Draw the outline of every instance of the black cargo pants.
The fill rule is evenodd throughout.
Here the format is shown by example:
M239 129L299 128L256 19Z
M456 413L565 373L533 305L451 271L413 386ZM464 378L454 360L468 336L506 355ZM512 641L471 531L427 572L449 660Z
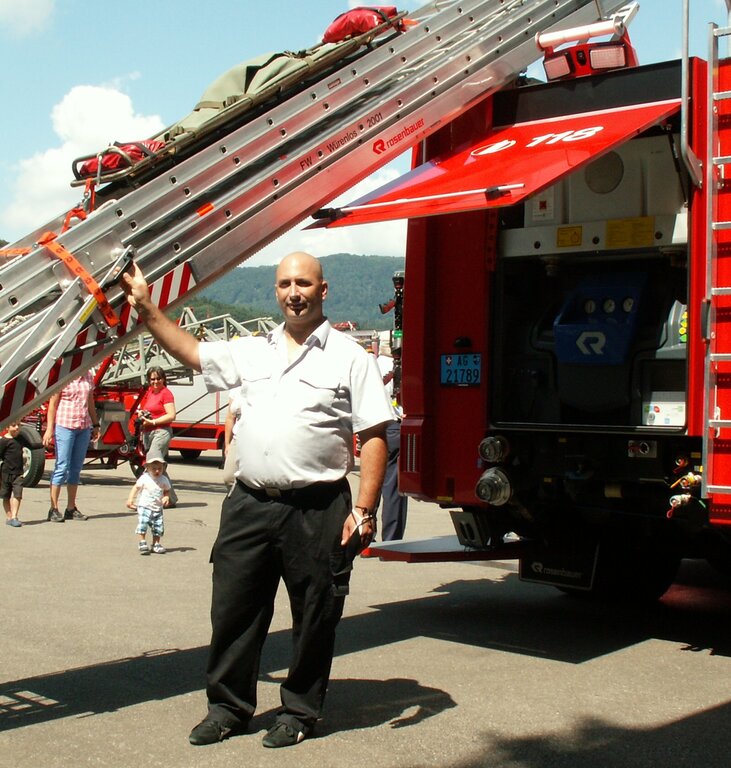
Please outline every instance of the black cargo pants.
M223 504L220 529L210 557L213 564L212 634L207 671L208 715L233 728L245 724L254 713L257 702L256 690L262 648L272 619L275 597L281 577L288 591L293 619L293 653L288 675L281 687L282 708L277 718L299 728L311 728L321 713L334 651L335 630L343 611L354 553L340 546L343 524L352 507L348 482L344 479L336 483L320 483L273 497L237 482Z

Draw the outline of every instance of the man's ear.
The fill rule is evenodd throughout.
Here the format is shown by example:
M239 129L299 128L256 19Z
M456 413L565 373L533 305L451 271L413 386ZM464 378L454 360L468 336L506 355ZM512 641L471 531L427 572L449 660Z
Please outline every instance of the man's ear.
M327 296L328 290L328 284L326 280L323 280L321 286L321 296L323 300L325 300Z

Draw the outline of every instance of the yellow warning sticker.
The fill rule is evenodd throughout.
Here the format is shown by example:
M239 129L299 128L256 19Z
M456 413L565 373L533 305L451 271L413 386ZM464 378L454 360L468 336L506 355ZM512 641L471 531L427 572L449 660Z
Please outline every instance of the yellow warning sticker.
M566 248L575 248L581 246L582 242L582 226L570 226L568 227L561 227L557 228L557 236L556 243L557 247Z
M624 219L608 220L606 227L606 247L611 248L625 248L648 247L653 245L654 241L655 224L654 217L637 217Z

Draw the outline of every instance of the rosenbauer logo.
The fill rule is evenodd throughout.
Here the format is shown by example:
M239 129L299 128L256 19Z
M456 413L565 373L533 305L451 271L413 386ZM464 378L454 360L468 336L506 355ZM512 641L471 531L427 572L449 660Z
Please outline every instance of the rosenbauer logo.
M372 147L375 154L381 154L400 143L405 139L415 132L424 127L424 120L423 118L410 124L403 126L398 133L386 139L379 139L374 142Z

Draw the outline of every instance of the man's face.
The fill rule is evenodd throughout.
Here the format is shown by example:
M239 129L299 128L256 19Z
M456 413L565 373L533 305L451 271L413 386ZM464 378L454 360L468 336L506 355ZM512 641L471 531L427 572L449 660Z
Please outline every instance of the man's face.
M323 320L323 302L327 293L327 283L323 280L319 262L305 254L294 254L285 258L280 264L276 272L275 290L276 298L288 325L315 327Z

